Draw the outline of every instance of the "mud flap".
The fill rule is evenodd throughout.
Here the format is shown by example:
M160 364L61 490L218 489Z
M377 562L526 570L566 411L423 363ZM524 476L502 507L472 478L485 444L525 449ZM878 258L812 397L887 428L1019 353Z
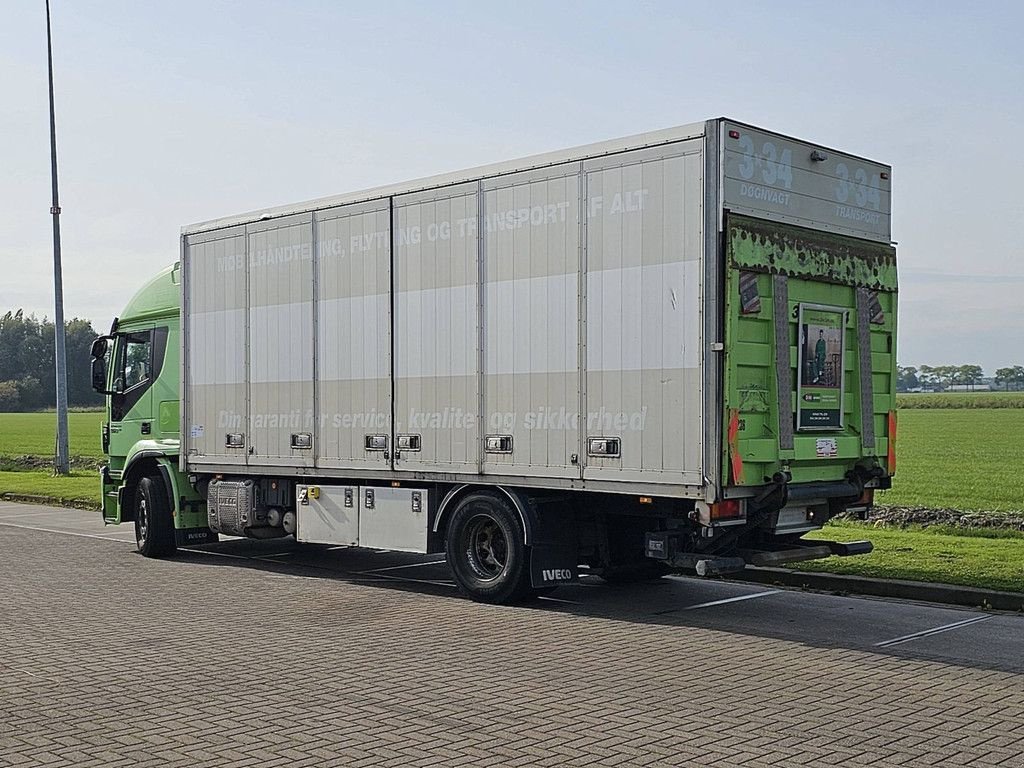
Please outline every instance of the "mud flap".
M188 529L175 529L175 537L176 545L182 547L203 544L215 543L219 541L219 535L207 528L190 528Z
M535 544L531 549L531 582L533 587L538 588L574 583L578 580L578 559L576 546L569 544Z

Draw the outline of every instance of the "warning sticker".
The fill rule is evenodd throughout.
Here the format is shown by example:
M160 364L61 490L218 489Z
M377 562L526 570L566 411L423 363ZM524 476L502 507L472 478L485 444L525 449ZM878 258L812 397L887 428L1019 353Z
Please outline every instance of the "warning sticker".
M838 447L836 438L820 438L816 440L816 454L818 458L835 458L838 454Z

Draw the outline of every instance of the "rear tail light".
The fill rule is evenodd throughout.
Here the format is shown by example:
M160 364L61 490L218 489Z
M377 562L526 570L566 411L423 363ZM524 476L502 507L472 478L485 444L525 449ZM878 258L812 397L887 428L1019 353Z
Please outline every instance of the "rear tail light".
M741 501L737 499L732 499L713 503L710 507L710 518L712 521L733 520L745 518L745 510Z

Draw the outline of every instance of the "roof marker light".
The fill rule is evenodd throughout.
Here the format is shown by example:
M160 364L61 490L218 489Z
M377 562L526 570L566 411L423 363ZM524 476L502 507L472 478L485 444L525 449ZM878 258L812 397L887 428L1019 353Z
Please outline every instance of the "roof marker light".
M739 139L740 135L739 131L735 130L730 130L728 133L729 137L733 139Z

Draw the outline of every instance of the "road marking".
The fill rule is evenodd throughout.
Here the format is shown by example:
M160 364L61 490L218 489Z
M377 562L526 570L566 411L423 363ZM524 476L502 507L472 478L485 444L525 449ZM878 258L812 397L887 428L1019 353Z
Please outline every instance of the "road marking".
M453 582L429 580L414 579L398 576L368 572L356 572L356 575L371 575L376 579L387 579L415 583L443 586L455 588L456 586Z
M24 512L7 514L9 513L0 511L0 519L4 519L18 517L27 517L38 516L53 515L54 511L46 511Z
M378 573L384 571L405 569L406 568L419 567L444 563L446 559L437 560L384 567L359 572L361 573Z
M563 599L546 596L538 596L537 599L542 600L560 603L575 605L581 605L582 603L577 602Z
M693 610L727 604L742 601L770 596L782 592L782 590L770 590L766 591L713 601L698 604L679 609L674 609L670 611L663 611L658 613L669 613L680 610Z
M201 550L190 548L179 547L177 550L197 554L225 557L233 559L242 559L249 560L256 559L251 557L242 555L238 555L210 550Z
M963 627L980 623L995 618L992 616L986 615L972 617L972 618L910 634L881 642L875 644L875 647L885 648L947 632Z
M126 539L103 535L52 529L0 521L0 526L10 527L64 535L91 538L118 542L123 543L135 543L134 537L131 539Z

